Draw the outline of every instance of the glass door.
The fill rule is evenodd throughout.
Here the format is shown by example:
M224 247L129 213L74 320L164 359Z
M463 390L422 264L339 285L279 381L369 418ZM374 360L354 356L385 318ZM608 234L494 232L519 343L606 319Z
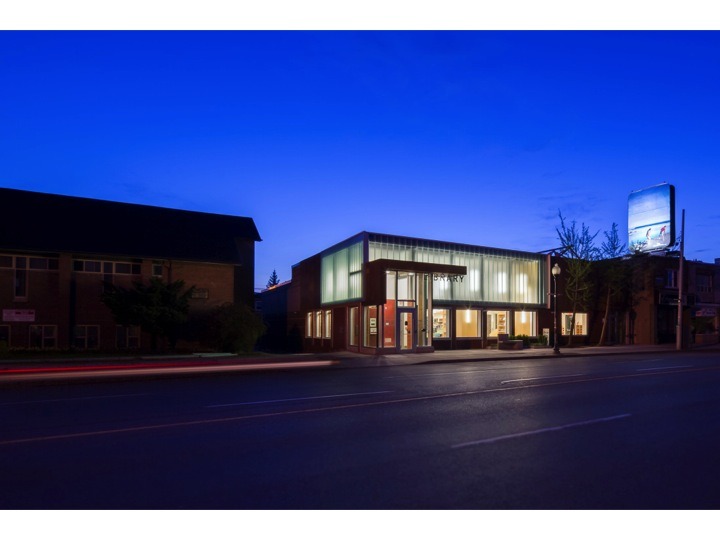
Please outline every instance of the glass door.
M417 343L417 317L415 308L398 308L398 347L400 351L410 352L415 350Z

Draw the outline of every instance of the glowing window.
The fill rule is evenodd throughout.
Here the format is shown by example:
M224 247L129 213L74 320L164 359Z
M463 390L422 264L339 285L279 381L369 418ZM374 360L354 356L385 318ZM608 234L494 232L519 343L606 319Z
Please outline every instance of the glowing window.
M479 310L473 309L457 309L456 312L455 326L456 330L456 337L461 338L476 338L481 336L480 321L482 321Z
M573 326L572 313L562 313L561 319L562 325L562 335L587 335L588 327L587 320L587 313L575 313L574 328Z
M433 338L437 339L448 338L450 337L449 328L449 309L433 309Z

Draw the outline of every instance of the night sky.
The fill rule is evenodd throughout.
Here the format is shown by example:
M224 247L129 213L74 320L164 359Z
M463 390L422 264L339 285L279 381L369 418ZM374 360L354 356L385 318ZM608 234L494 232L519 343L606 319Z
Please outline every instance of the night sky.
M264 287L274 268L281 281L290 279L292 265L362 230L503 248L539 251L557 247L558 212L599 232L598 243L615 222L627 244L627 201L631 191L666 182L676 186L678 220L686 209L686 257L711 262L720 254L720 32L522 31L218 31L90 32L4 31L0 33L0 186L13 188L252 217L264 241L257 244L256 287Z

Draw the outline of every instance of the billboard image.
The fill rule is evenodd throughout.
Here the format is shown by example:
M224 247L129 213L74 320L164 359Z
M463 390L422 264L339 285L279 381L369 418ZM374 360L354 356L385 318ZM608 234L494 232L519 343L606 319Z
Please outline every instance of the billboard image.
M667 249L675 244L675 197L674 186L666 183L655 186L631 192L628 199L628 245L631 252L651 252Z

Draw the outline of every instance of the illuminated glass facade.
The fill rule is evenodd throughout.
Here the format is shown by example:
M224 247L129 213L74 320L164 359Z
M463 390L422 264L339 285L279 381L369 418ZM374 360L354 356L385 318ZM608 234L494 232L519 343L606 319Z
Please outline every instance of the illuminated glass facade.
M321 300L323 304L340 302L362 298L362 285L361 274L363 259L363 245L360 241L330 253L323 255L321 263L321 283L322 289Z
M394 352L429 350L436 348L478 348L496 342L502 334L539 336L537 310L547 308L546 279L548 258L541 254L370 233L361 233L319 254L320 280L319 288L320 304L312 306L312 331L308 328L305 335L312 335L316 346L337 346L338 338L348 349L366 352ZM327 343L318 342L320 335ZM320 315L322 309L322 331Z
M369 244L369 261L385 259L465 266L468 270L466 276L450 276L434 275L433 300L457 302L499 303L505 304L534 305L545 305L544 275L545 255L491 249L455 244L428 241L406 238L370 235Z

